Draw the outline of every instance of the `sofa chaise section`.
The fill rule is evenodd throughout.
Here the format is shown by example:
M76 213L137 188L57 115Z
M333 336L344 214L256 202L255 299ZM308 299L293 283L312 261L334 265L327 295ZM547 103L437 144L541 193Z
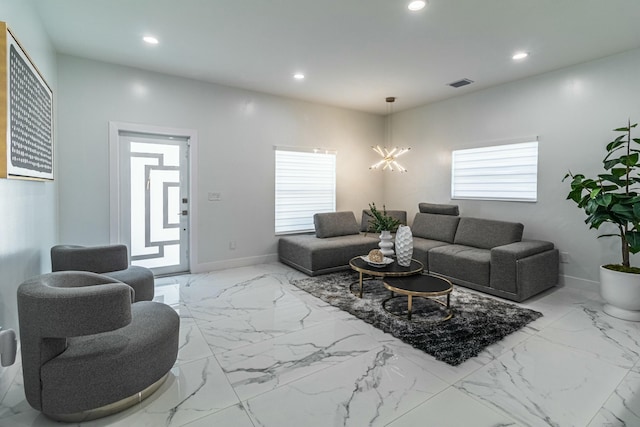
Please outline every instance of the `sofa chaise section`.
M379 239L371 235L365 236L360 234L354 235L339 236L327 238L317 238L314 233L284 237L280 238L278 252L280 261L309 275L313 276L348 269L350 259L356 256L366 254L371 250L377 247Z
M349 269L349 260L356 256L366 254L371 250L378 247L379 239L373 234L362 234L353 212L315 213L314 218L315 233L280 237L278 244L278 255L281 262L312 276Z

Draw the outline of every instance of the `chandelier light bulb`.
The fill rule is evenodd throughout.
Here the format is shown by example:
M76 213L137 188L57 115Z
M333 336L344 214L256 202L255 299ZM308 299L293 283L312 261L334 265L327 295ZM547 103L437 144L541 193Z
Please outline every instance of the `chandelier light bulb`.
M374 151L382 157L382 159L376 163L374 163L369 169L377 169L382 166L383 171L387 169L391 171L397 170L401 172L405 172L408 170L398 163L396 159L410 150L410 148L400 148L396 147L391 150L378 146L374 146L376 147L372 147L373 151Z

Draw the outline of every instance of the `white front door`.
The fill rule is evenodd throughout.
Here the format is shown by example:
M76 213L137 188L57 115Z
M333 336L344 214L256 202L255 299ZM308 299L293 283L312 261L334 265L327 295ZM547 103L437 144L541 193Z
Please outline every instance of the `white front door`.
M119 178L120 233L119 240L128 245L130 252L131 264L150 268L156 275L175 274L189 271L189 191L188 187L189 179L189 139L185 137L126 132L120 131L119 136L120 169Z

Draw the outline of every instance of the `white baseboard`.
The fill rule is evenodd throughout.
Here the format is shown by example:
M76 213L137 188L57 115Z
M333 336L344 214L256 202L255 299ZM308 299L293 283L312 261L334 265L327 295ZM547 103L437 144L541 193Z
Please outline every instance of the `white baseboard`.
M587 290L595 292L599 292L599 287L600 283L598 281L594 281L576 277L564 275L560 275L560 285L572 288L575 288Z
M274 262L278 260L278 255L276 253L272 254L251 257L241 258L205 263L195 265L191 267L191 273L201 273L211 271L227 269L232 268L241 267Z

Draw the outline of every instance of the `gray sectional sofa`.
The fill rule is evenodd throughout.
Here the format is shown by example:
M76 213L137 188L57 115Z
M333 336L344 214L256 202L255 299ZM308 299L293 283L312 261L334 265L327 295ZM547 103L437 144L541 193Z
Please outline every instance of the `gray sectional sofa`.
M413 257L423 263L426 271L444 276L455 284L460 285L519 302L554 286L558 283L559 271L559 253L552 242L533 240L522 240L524 226L519 223L458 216L458 206L421 203L411 226L414 246ZM311 234L280 237L278 249L280 261L312 276L350 268L347 262L354 256L366 254L377 246L379 240L377 234L363 234L360 230L366 230L365 213L359 227L352 212L338 212L314 215L316 234ZM388 211L400 216L405 211Z

